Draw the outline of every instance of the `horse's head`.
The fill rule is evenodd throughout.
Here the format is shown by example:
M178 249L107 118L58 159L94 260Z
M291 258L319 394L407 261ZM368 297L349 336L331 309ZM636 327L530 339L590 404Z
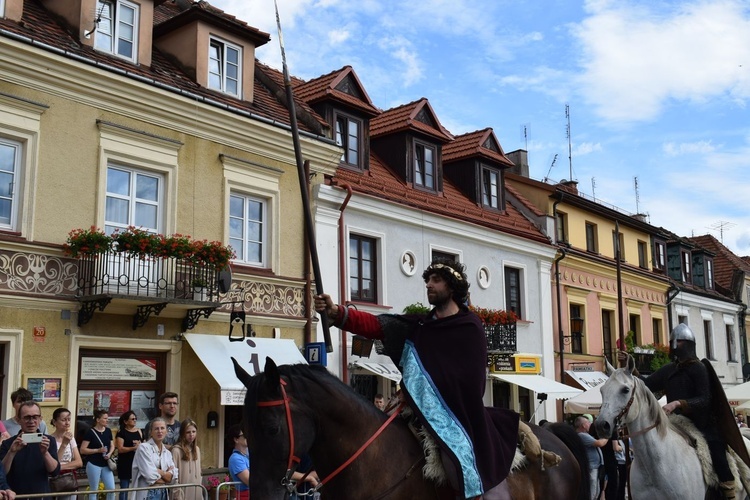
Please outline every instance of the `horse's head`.
M633 374L635 363L633 357L629 356L626 367L617 370L605 359L606 371L609 376L608 380L601 387L602 404L599 415L594 422L594 427L599 438L611 438L614 431L619 426L632 420L638 412L638 403L635 398L636 380Z
M287 491L283 483L291 462L291 468L296 468L299 464L297 458L308 452L315 438L315 421L312 412L305 409L304 404L308 396L300 383L295 383L292 376L282 374L291 372L295 367L290 366L278 368L271 358L266 358L264 372L252 377L232 358L237 377L247 388L244 409L243 430L247 438L250 455L250 488L254 497L267 499L284 498Z

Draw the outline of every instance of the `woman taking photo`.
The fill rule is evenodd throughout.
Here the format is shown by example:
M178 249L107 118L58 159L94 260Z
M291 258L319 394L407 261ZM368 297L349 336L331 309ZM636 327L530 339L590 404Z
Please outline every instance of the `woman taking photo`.
M71 431L71 424L72 420L71 413L67 408L58 408L53 413L51 424L55 429L53 435L57 443L58 455L58 459L60 463L60 474L55 478L50 480L50 484L61 481L59 478L65 475L74 475L74 471L83 466L83 462L76 441ZM64 500L70 497L58 497L59 500Z
M129 488L132 476L132 466L136 450L143 440L141 431L137 426L137 418L134 411L130 410L119 416L119 429L115 441L118 452L117 470L121 489ZM119 495L119 500L127 500L127 493L121 492Z
M200 450L197 444L197 425L192 419L188 418L181 422L179 440L173 447L171 451L175 465L179 471L179 484L201 484L201 457ZM202 493L199 487L192 487L175 490L174 500L198 500L202 499Z
M174 463L171 452L167 448L164 442L167 432L167 425L165 419L161 417L156 417L150 423L151 438L147 441L140 444L135 453L132 471L132 482L131 487L136 488L166 485L176 483L178 478L178 471ZM167 500L167 490L162 488L139 491L135 492L135 500Z
M98 491L100 480L104 485L105 490L115 490L114 473L108 466L108 460L114 451L114 442L111 430L107 427L108 419L108 412L102 409L98 409L93 411L94 426L85 433L80 449L80 453L88 457L88 462L86 466L86 471L89 483L90 491ZM107 500L115 500L115 493L107 493ZM96 500L97 494L89 494L89 500Z

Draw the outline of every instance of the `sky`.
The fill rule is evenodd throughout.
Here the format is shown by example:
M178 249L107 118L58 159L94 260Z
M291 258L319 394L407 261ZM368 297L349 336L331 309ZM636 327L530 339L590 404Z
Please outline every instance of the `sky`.
M750 255L750 36L750 0L585 0L418 0L278 0L289 73L306 80L351 65L376 106L384 110L427 97L443 126L456 135L491 126L505 151L529 150L530 177L539 180L577 180L580 192L626 212L647 214L649 222L683 236L712 234L738 255ZM273 0L208 0L212 4L271 35L271 41L257 50L256 56L267 65L282 69Z

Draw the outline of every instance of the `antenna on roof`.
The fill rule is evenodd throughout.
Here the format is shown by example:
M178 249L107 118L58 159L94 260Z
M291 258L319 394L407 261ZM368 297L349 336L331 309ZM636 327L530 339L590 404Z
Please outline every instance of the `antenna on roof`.
M591 179L592 193L592 197L594 198L594 202L596 199L595 192L596 184L595 177L592 177Z
M99 23L101 22L101 18L103 10L107 4L103 1L102 4L96 17L93 28L90 30L84 31L84 38L89 39L91 35L95 32L98 27Z
M640 214L639 207L639 194L638 177L634 175L634 188L635 192L636 210L636 214Z
M707 227L715 231L719 231L720 235L720 240L722 244L724 244L723 237L725 229L728 230L737 225L731 222L725 221L719 221Z
M549 177L550 173L556 162L556 160L558 156L558 154L555 154L551 163L550 167L546 176L545 177L543 182L547 182L549 179Z
M565 111L567 123L566 128L566 133L568 141L569 157L569 167L570 173L569 178L572 182L573 178L572 167L572 150L570 116L570 111L569 106L567 103L565 106Z
M524 123L526 124L521 124L521 137L524 142L524 149L527 153L527 163L528 161L528 139L530 131L530 124L528 123Z

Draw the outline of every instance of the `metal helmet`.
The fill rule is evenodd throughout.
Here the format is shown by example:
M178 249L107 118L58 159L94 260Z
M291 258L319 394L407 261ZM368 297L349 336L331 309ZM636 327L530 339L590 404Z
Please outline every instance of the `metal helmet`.
M670 342L672 349L676 349L677 345L677 340L686 340L695 343L696 339L692 331L687 324L681 323L671 330L670 337Z

